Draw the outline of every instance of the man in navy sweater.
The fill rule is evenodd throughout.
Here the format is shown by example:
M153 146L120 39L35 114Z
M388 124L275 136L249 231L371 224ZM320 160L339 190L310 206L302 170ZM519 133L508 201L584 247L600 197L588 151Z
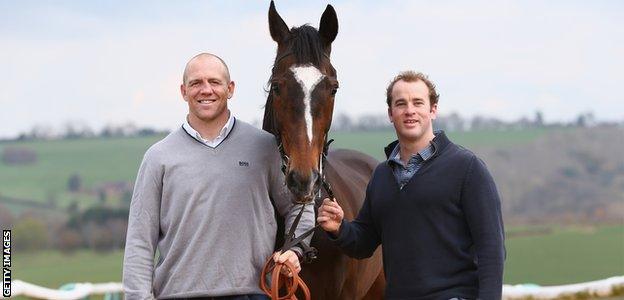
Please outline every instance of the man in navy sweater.
M379 245L383 246L384 271L387 279L386 299L501 299L505 251L500 199L494 182L484 163L470 151L451 142L442 131L433 132L432 121L437 115L438 95L432 82L424 74L407 71L398 75L387 88L388 114L399 139L384 149L388 159L377 166L367 188L365 201L356 219L351 222L343 220L343 211L336 202L325 199L319 210L317 220L330 237L347 255L357 258L368 258Z

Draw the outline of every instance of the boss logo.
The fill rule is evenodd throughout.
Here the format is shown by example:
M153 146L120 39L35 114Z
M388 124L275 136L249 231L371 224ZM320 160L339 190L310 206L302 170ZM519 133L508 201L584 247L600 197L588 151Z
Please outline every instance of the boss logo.
M244 167L249 167L249 162L245 161L239 161L239 166Z

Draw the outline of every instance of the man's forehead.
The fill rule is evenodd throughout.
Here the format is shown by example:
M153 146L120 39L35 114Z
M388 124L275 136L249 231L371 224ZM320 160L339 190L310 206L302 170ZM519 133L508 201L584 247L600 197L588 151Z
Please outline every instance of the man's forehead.
M189 69L206 68L222 70L225 70L225 66L223 64L219 59L212 56L199 56L201 57L196 57L191 60L187 65L188 70Z
M422 80L410 81L398 80L394 85L391 94L392 102L403 100L414 100L416 99L429 100L429 90L426 84Z
M401 92L423 92L428 95L429 91L429 90L427 86L422 80L410 81L398 80L394 85L392 89L392 94L393 94Z
M189 81L197 77L205 77L206 74L203 74L207 71L211 73L215 72L214 73L213 77L219 76L220 77L228 78L228 73L227 69L223 63L217 58L213 56L208 55L200 56L191 59L188 63L186 69L186 74Z
M422 80L418 79L414 80L407 81L405 80L400 80L395 83L395 87L398 86L404 86L419 87L423 87L427 88L427 86Z

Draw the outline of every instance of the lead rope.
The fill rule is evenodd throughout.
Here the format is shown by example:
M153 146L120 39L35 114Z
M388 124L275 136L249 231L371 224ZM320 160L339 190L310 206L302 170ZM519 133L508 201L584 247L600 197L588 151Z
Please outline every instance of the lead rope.
M260 287L266 295L270 296L272 300L296 300L298 299L295 294L298 289L301 288L304 295L304 300L310 300L311 297L309 289L305 283L295 271L295 267L288 261L281 263L274 263L272 256L270 256L264 266L261 275ZM293 277L289 277L281 272L285 267ZM271 272L271 283L269 288L267 284L267 275ZM282 288L285 288L286 294L281 297L279 293Z
M311 297L309 289L301 277L295 271L295 267L288 261L281 263L275 263L272 254L267 260L262 270L260 283L260 287L265 294L271 297L271 300L298 300L295 294L300 287L306 300L310 300ZM286 237L285 242L280 251L282 253L301 242L315 231L320 225L318 224L301 235L295 238L295 231L306 205L304 203L292 224ZM320 198L323 187L328 194L329 198L333 201L334 195L330 185L325 179L324 172L321 172L321 185L316 195ZM278 147L282 160L282 164L281 168L283 173L286 174L287 165L289 157L285 154L280 139L276 137L278 140ZM321 169L326 159L329 146L334 140L330 139L324 146L321 163ZM270 274L271 281L270 288L267 284L267 277ZM281 297L279 293L284 288L287 293ZM313 250L311 258L315 258L315 254ZM291 274L291 278L282 273ZM284 268L288 272L281 272ZM304 257L308 255L304 253Z

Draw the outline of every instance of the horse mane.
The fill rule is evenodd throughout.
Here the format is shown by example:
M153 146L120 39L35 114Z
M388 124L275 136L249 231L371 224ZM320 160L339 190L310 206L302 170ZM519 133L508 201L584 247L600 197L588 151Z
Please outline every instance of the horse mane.
M262 129L274 135L277 133L275 129L272 104L273 99L272 95L269 90L264 89L267 93L268 92L267 100L264 107L264 113ZM270 86L270 82L269 80L269 84Z
M297 27L290 28L290 36L285 40L286 45L284 53L288 53L293 55L297 64L311 64L320 68L320 66L324 51L318 30L308 24ZM264 109L265 110L262 129L273 134L276 134L274 126L274 122L272 104L272 95L270 91L270 87L278 60L282 57L283 53L278 53L272 69L272 73L268 81L265 90L268 94Z

